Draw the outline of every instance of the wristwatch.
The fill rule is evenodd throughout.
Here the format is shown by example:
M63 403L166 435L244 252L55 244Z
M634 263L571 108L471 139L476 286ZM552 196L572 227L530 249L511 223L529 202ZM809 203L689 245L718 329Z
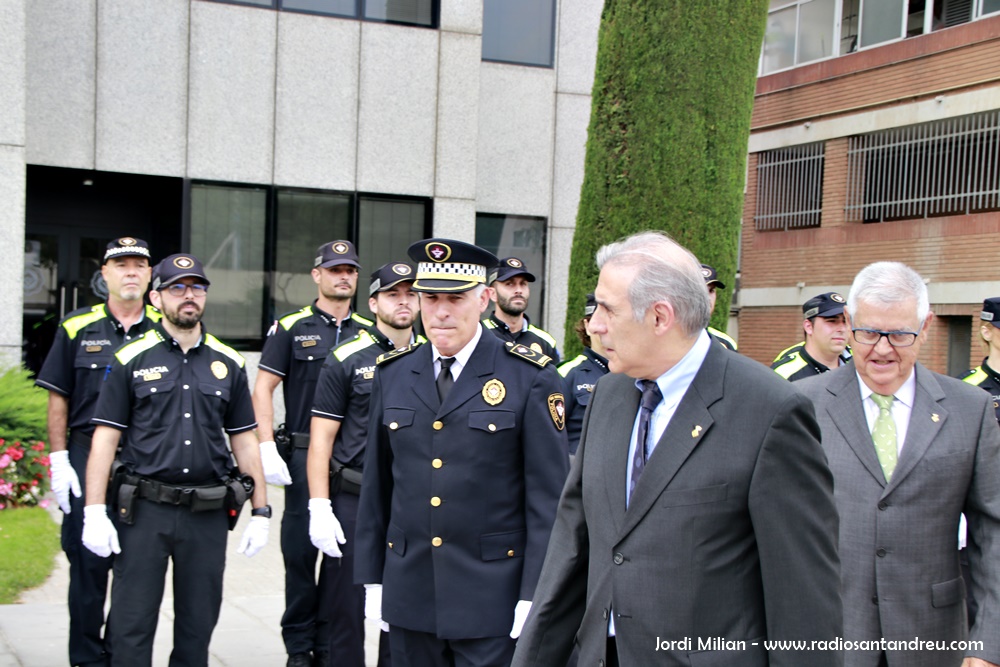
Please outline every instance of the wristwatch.
M272 509L270 505L266 505L261 507L252 509L251 516L261 516L270 519L272 516Z

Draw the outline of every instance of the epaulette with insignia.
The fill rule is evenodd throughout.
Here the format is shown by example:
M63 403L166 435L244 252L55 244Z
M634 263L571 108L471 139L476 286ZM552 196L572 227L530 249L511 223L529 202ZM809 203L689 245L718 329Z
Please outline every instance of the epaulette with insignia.
M508 352L513 355L535 364L541 367L544 367L553 360L551 358L523 344L516 344L508 341L505 345Z
M376 365L382 366L381 365L395 359L406 355L420 347L420 343L415 343L403 348L395 349L377 356Z

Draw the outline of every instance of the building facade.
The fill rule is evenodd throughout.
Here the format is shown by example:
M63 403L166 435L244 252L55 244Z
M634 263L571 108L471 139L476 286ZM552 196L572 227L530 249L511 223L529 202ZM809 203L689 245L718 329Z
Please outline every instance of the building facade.
M174 252L192 252L204 260L214 285L206 326L253 356L272 318L315 298L315 287L308 276L315 247L336 237L355 240L364 265L360 286L380 263L403 256L411 241L435 234L480 243L503 255L519 255L543 281L532 297L533 318L561 340L570 248L582 175L601 4L600 0L258 0L225 2L210 0L10 0L0 8L0 218L0 242L12 249L12 275L0 297L0 307L15 316L0 320L0 351L6 363L38 363L61 314L104 298L98 270L105 242L126 233L150 240L155 259Z
M833 290L846 294L856 272L873 261L890 260L908 263L928 281L932 310L937 315L920 360L935 371L956 375L979 363L978 316L983 298L1000 295L1000 43L1000 3L993 0L891 0L877 4L869 0L772 0L753 112L741 243L740 288L736 305L740 351L766 364L781 350L803 338L801 304L814 295Z

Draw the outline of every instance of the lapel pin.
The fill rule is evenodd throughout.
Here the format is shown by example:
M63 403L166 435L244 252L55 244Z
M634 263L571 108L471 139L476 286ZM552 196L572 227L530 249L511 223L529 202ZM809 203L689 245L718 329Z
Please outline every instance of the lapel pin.
M939 416L937 413L933 413L931 416L932 421L936 423L939 422Z
M700 425L696 425L692 431L691 434L692 438L697 438L702 430L702 426Z

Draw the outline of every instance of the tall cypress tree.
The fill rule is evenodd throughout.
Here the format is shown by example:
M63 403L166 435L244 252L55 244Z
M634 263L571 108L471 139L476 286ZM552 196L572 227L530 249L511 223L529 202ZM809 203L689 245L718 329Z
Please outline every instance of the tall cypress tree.
M728 290L720 292L712 326L725 330L736 264L748 139L759 54L764 34L768 0L605 0L600 32L583 182L572 252L566 329L569 333L583 310L585 294L593 290L599 277L594 258L598 247L632 233L651 229L664 230L704 262L715 267ZM571 333L566 338L567 359L579 349L579 343Z

